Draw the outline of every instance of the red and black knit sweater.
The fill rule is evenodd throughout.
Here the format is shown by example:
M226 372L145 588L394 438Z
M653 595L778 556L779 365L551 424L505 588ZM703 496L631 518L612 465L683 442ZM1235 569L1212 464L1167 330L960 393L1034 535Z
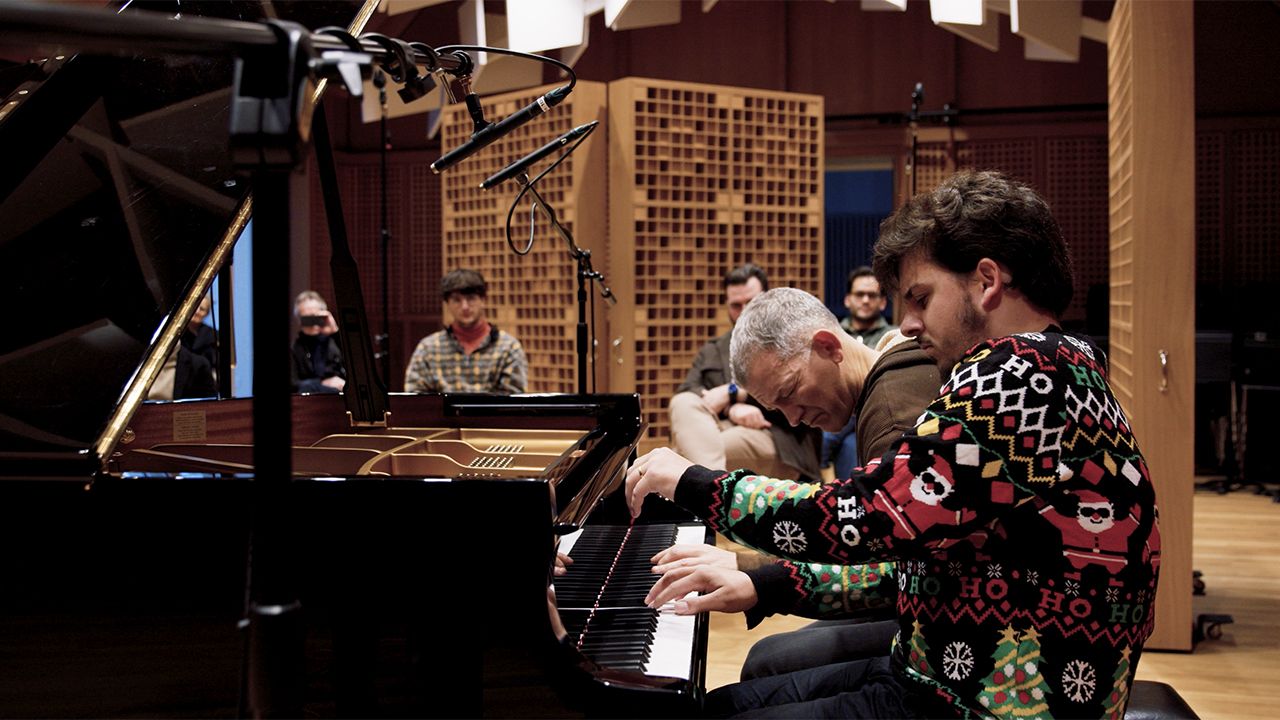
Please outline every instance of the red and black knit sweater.
M892 657L903 680L933 708L945 703L961 716L1034 717L1122 717L1142 646L1152 630L1160 544L1154 490L1130 425L1107 383L1103 355L1088 342L1051 330L990 340L974 347L954 369L938 396L893 451L837 483L819 485L690 467L679 483L675 500L700 514L728 538L792 560L846 565L896 560L899 630ZM840 576L812 573L795 577L800 592L813 598L841 593Z

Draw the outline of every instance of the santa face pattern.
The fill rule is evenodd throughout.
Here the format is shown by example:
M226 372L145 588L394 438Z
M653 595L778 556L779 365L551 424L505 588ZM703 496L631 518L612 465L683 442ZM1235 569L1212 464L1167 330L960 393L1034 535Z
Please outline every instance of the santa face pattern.
M1154 490L1128 420L1108 387L1103 354L1087 342L1053 330L994 339L976 346L956 365L938 397L891 453L835 484L809 485L737 472L726 475L693 468L681 480L676 500L700 513L729 538L797 561L849 565L894 561L900 629L893 659L906 680L947 701L961 716L1098 717L1122 715L1141 648L1152 629L1160 544ZM822 581L797 578L811 605L821 606Z

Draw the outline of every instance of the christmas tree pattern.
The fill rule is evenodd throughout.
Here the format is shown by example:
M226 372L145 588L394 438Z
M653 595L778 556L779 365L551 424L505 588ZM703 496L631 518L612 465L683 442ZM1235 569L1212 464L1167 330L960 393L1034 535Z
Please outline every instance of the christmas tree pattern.
M928 646L923 637L920 622L914 621L912 632L908 645L910 666L914 669L927 676L931 676L932 672L927 659Z
M1103 710L1104 716L1110 720L1120 720L1123 716L1127 703L1129 691L1129 684L1128 680L1131 669L1129 660L1131 653L1131 647L1127 644L1121 652L1121 657L1113 676L1113 683L1111 691L1104 702Z
M993 654L993 671L983 679L984 689L979 696L979 701L993 716L1027 718L1037 717L1050 718L1047 697L1050 691L1039 669L1040 649L1039 633L1032 627L1020 634L1011 627L1006 627Z

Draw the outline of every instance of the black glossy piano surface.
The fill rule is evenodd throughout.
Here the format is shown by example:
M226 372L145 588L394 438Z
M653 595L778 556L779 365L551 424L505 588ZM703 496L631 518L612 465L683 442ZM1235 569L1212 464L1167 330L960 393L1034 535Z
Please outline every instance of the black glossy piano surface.
M153 344L180 304L190 305L205 290L212 253L251 188L229 160L226 106L231 65L226 58L171 57L99 58L66 53L29 63L0 60L0 98L23 97L0 124L0 302L12 312L0 339L0 678L0 715L18 717L226 717L250 715L250 679L299 692L298 713L310 717L689 715L700 700L702 663L696 648L685 678L655 677L604 658L598 663L553 628L561 613L549 604L552 562L559 532L626 520L614 491L642 429L637 396L391 396L389 427L353 427L338 396L295 396L292 401L292 478L256 476L249 399L136 404L129 399L147 359L170 352ZM267 640L286 652L257 653L262 636L244 630L250 577L299 602L299 623L267 626ZM347 24L354 2L275 3L275 11L313 26ZM263 14L259 3L183 2L183 12L247 19ZM692 631L705 647L706 625L701 621Z

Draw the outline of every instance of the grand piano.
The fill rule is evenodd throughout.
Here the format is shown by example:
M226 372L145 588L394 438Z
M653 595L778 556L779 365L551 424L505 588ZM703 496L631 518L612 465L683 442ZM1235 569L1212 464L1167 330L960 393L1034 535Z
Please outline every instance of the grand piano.
M382 422L357 422L341 395L291 396L289 444L269 450L289 457L290 477L264 477L256 471L252 398L143 402L193 308L217 276L251 213L252 179L232 164L228 149L229 58L185 55L94 56L67 51L24 61L5 47L0 73L0 291L7 320L0 349L0 713L20 717L447 716L690 715L702 699L706 620L644 609L648 556L675 542L707 542L707 529L657 502L631 526L616 491L642 429L636 395L388 395ZM311 27L350 24L359 10L350 3L275 3L274 10ZM253 21L263 11L256 3L181 3L182 12ZM552 575L556 549L576 559L562 578ZM263 586L277 602L248 611Z

